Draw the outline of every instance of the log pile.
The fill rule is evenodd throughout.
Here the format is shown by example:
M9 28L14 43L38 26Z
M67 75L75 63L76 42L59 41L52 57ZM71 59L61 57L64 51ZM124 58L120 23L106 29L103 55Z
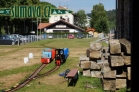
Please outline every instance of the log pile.
M99 43L91 42L90 44L90 48L86 50L86 56L80 56L79 62L80 60L80 66L83 70L83 76L88 76L100 78L102 79L102 83L103 87L104 90L108 90L115 91L115 90L127 87L129 81L131 81L131 59L130 61L131 55L131 45L129 41L125 39L113 39L109 40L109 45L108 47L104 47Z

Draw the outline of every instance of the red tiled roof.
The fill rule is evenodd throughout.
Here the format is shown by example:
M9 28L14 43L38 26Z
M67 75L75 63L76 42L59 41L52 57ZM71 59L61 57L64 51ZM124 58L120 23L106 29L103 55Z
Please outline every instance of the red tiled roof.
M53 23L39 23L38 29L42 29L46 27L51 24Z
M93 28L88 28L87 27L86 32L92 31L93 32L96 30Z

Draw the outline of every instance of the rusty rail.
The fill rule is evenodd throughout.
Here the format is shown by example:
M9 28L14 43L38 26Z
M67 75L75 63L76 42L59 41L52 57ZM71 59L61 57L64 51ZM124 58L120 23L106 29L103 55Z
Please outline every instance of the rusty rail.
M37 75L44 67L48 65L49 64L43 64L37 69L35 69L37 70L30 75L32 76L30 76L18 85L15 87L11 87L13 88L3 91L6 92L15 92L15 91L20 89L26 85L34 79L39 78L43 76L49 75L51 73L57 70L57 68L58 70L60 66L57 66L43 74L39 75Z

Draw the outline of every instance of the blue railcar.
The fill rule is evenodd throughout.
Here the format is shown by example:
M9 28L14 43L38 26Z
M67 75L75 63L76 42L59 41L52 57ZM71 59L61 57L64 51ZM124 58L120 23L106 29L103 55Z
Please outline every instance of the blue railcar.
M63 48L65 57L66 60L69 54L69 49L67 48Z

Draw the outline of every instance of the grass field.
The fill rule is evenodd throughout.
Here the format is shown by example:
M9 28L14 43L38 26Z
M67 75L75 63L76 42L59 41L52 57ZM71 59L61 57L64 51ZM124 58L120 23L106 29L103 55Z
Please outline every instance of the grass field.
M87 77L80 75L75 87L69 86L68 88L67 83L67 81L62 77L58 75L67 69L77 68L81 71L83 70L78 66L79 60L79 56L83 54L85 54L87 48L88 49L90 45L90 42L92 42L96 40L95 38L91 38L87 39L49 39L36 42L29 43L25 45L15 46L0 46L0 90L7 89L11 88L25 79L36 69L41 65L40 59L42 50L44 48L50 47L55 48L61 48L65 47L69 48L70 54L66 62L60 68L60 69L53 73L47 76L34 80L31 82L26 86L17 91L18 92L104 92L102 88L100 79L98 78ZM53 62L51 63L40 72L43 73L47 71L55 66L55 63ZM29 52L33 53L33 59L29 59L29 62L26 64L24 64L24 57L28 57ZM96 88L86 88L84 87L86 82L87 82L92 86ZM104 42L102 42L103 47L108 45Z

